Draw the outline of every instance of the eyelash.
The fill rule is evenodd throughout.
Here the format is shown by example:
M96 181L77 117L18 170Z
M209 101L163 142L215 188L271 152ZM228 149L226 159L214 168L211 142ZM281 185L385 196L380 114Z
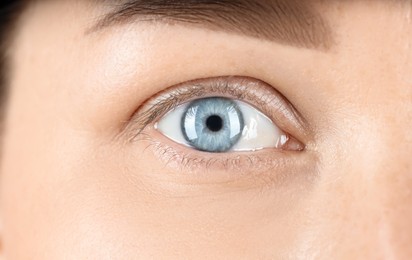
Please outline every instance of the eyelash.
M226 170L231 169L241 169L245 171L245 167L256 166L257 162L267 168L278 167L287 163L292 157L286 156L292 152L278 149L277 154L277 160L273 160L273 156L268 156L264 151L240 154L230 153L217 155L196 151L187 152L188 148L174 147L159 139L165 139L154 127L155 123L167 113L180 105L197 99L215 96L220 96L243 101L256 107L271 119L280 128L287 133L289 137L295 139L295 134L302 133L305 127L305 121L289 102L270 85L256 79L244 77L230 76L195 80L172 87L163 91L147 101L139 107L126 126L125 133L128 133L128 140L133 143L140 141L150 141L149 147L155 147L154 152L164 160L168 165L173 164L179 168L210 168ZM300 151L304 150L303 143Z

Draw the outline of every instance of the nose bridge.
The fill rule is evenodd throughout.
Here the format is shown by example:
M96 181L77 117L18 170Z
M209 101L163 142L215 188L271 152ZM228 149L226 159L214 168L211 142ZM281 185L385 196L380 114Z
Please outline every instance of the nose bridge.
M363 145L357 147L355 153L362 162L354 164L354 176L360 183L346 189L359 189L352 194L358 194L359 203L353 203L354 214L350 218L359 224L355 226L360 234L365 234L362 243L371 248L376 248L375 253L384 259L406 259L412 255L412 148L411 135L412 124L406 109L398 110L401 103L393 103L380 106L375 112L382 116L376 116L360 129ZM363 177L356 178L356 173Z
M412 142L405 142L406 138L402 135L398 135L386 143L385 147L386 149L382 152L381 161L375 171L373 190L375 195L375 204L378 206L377 211L379 215L377 226L379 242L383 253L388 257L392 256L399 260L401 256L407 257L412 255L412 175Z
M370 200L374 207L373 214L377 214L377 221L374 225L377 230L377 240L375 241L383 256L387 259L404 259L403 257L412 255L412 249L411 245L412 241L412 195L411 190L412 186L412 182L410 166L410 158L403 163L398 161L401 158L394 156L387 156L382 164L381 169L375 173L374 182L366 184L372 192L374 198ZM368 201L363 202L368 204ZM368 221L366 218L364 221Z
M340 120L337 124L341 130L336 132L339 136L334 138L345 142L326 145L322 160L325 166L318 189L312 201L322 201L321 205L313 211L313 222L317 228L316 242L330 245L330 255L350 256L357 256L361 259L409 259L412 254L412 144L411 140L412 132L412 121L408 119L408 109L399 109L400 102L388 102L387 104L376 106L364 106L364 110L360 111L354 110L350 120Z

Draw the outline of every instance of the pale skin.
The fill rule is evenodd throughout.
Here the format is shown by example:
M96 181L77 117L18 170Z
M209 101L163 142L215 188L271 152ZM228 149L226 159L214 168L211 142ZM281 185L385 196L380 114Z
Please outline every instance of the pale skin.
M229 33L178 25L124 24L96 33L86 33L91 24L106 11L102 5L85 1L39 1L28 8L22 17L12 48L12 72L1 163L1 256L5 259L291 259L410 259L412 255L412 89L412 31L411 4L406 1L326 1L318 6L332 26L336 44L329 50L311 50ZM233 75L261 80L280 91L305 118L309 128L291 130L294 137L306 146L303 151L294 152L271 149L257 152L267 158L289 157L283 166L247 165L233 166L193 164L186 165L176 156L166 158L149 143L154 142L202 158L212 159L217 156L239 156L201 153L175 143L163 137L153 127L144 132L151 140L129 141L133 127L129 120L145 102L171 86L193 80L229 76Z

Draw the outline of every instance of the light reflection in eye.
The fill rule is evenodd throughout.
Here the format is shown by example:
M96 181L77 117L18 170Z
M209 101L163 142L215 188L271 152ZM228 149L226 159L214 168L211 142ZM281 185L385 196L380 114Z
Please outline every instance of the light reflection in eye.
M243 134L244 138L248 139L248 140L257 138L257 124L258 124L256 120L252 118L250 121L250 125L248 126L246 125L243 131Z
M288 135L281 130L264 114L252 106L244 102L221 97L210 97L196 100L179 106L165 115L159 121L156 125L157 130L170 139L180 144L185 145L194 149L207 152L220 153L232 151L254 151L266 148L281 148L288 140Z
M198 137L197 133L195 128L187 128L186 131L186 136L191 140L197 139ZM196 117L194 116L189 116L191 117L187 117L188 124L193 125L195 125L196 121L195 123ZM198 107L193 107L189 109L187 113L188 114L196 115L197 113Z

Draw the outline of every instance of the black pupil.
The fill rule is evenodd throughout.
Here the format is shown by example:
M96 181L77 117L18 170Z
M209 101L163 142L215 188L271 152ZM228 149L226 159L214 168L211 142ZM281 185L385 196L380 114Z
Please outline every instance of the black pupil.
M221 130L222 130L223 126L223 119L219 116L215 115L211 115L213 116L208 117L206 121L206 125L209 130L213 132L217 132Z

